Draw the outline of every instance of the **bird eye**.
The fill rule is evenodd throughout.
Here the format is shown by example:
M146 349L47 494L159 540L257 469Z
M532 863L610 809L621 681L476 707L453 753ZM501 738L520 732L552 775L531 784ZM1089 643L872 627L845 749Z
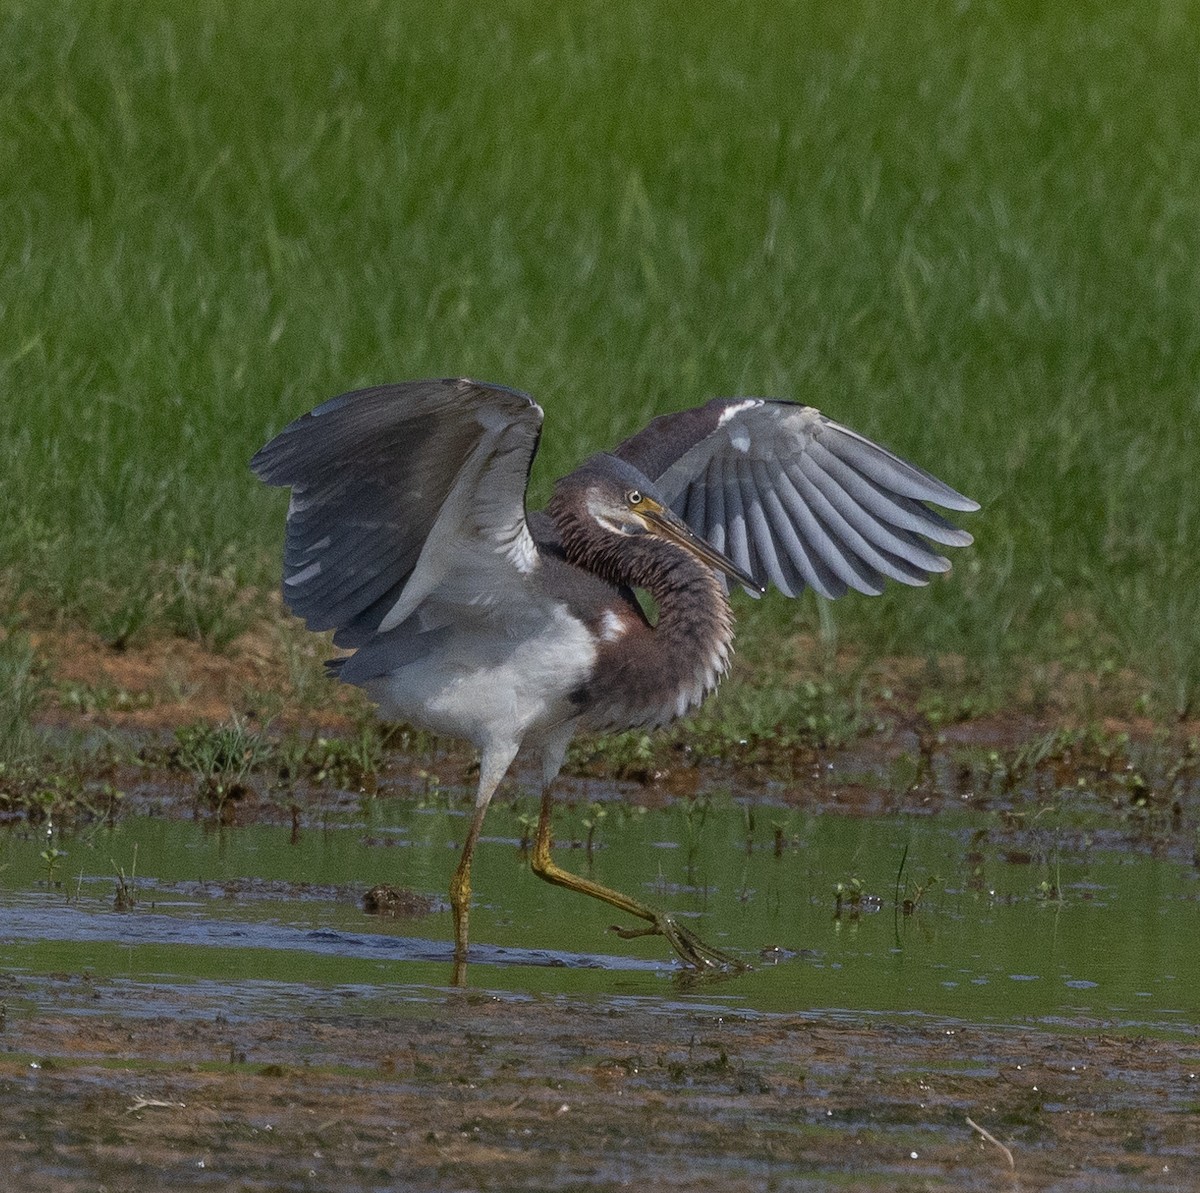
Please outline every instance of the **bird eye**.
M628 493L627 498L629 505L634 506L640 504L642 500L642 496L640 492L636 490L633 490Z

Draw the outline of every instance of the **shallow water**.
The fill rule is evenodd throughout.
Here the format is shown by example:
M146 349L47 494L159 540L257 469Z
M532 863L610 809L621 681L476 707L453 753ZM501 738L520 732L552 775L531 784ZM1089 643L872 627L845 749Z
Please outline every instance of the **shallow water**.
M1194 946L1200 898L1198 872L1181 848L1153 848L1116 832L1067 824L999 828L995 813L950 808L933 815L813 815L725 798L644 811L609 803L595 828L592 856L581 846L596 808L566 807L556 823L561 864L680 914L707 940L753 964L752 972L713 982L688 982L660 939L621 940L605 930L621 917L606 906L535 879L520 844L530 806L497 805L475 858L470 986L512 999L566 995L765 1013L915 1015L986 1024L1118 1028L1188 1034L1200 1030L1200 954ZM466 822L465 805L377 799L300 830L139 817L53 841L64 855L48 875L45 832L8 830L0 836L0 946L6 971L33 980L57 973L87 973L140 986L203 984L230 1006L354 996L360 1011L442 999L451 980L451 917L443 896ZM365 915L358 900L378 881L430 896L431 912L402 920ZM137 897L132 911L113 910L117 870L123 869Z

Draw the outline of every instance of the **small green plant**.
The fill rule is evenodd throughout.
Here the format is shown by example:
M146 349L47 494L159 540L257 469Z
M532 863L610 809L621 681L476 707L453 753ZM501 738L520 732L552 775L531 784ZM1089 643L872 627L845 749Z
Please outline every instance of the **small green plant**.
M330 653L326 642L306 632L300 633L290 623L276 628L276 638L286 665L288 678L287 689L288 703L294 707L313 709L328 703L340 687L331 681L322 662Z
M268 756L269 744L264 736L248 728L242 720L235 716L229 721L216 726L201 724L180 728L176 733L177 745L173 752L173 761L179 768L190 772L195 776L200 794L211 801L220 813L231 795L236 795L248 774Z
M926 722L930 730L936 731L953 724L970 720L989 710L989 705L978 692L970 691L965 692L947 691L940 684L922 692L917 702L917 711ZM938 683L938 677L930 677L934 683Z
M863 901L863 880L856 875L844 880L834 883L835 907L835 916L840 916L845 906L854 909L859 908Z
M17 763L0 762L0 810L22 813L34 824L51 823L56 819L71 821L78 819L113 819L124 794L109 783L89 783L86 770L78 758L53 757ZM56 765L62 769L48 773L48 765Z
M785 673L778 660L767 657L757 663L753 684L733 678L722 687L718 697L707 704L693 717L670 734L690 757L746 762L787 759L797 752L841 745L868 731L874 723L864 708L860 685L852 676L848 681L796 680Z
M1065 901L1060 884L1056 881L1052 881L1048 879L1043 879L1038 884L1034 892L1035 897L1038 901L1061 903Z
M903 899L900 895L901 886L908 855L908 845L906 844L902 853L895 881L895 900L897 908L906 916L910 916L916 912L928 891L940 884L941 880L939 876L932 874L928 875L923 883L918 883L908 889ZM909 883L904 879L906 889Z
M684 837L687 852L690 858L698 848L705 824L712 807L712 799L707 793L686 801L683 807Z
M1065 902L1061 871L1061 860L1057 845L1054 845L1051 859L1047 859L1044 865L1044 876L1038 884L1034 892L1035 898L1041 901L1061 904ZM1051 865L1054 869L1051 877Z
M190 554L182 562L164 572L161 583L162 616L167 626L180 636L190 638L211 650L224 651L253 623L255 618L253 597L239 586L236 564L229 558L216 568Z
M114 894L114 909L119 912L130 912L137 903L135 879L138 843L135 843L130 873L126 875L126 871L113 860L112 864L117 876Z
M331 738L317 737L309 747L305 760L313 781L320 783L328 782L344 789L374 789L375 780L383 764L383 744L379 729L374 721L364 721L354 738Z
M521 835L519 839L519 847L522 852L527 851L531 845L533 834L539 817L528 812L522 811L516 814L515 819L521 831Z
M648 811L643 804L632 804L622 801L616 805L614 813L616 823L623 828L632 822L644 819Z
M126 689L105 684L95 685L79 683L66 683L59 686L57 699L60 707L84 714L108 711L122 711L152 707L155 699L152 692L132 692Z
M421 786L417 801L418 808L441 808L448 807L450 803L450 792L442 783L438 774L423 768L418 771L417 776Z
M46 886L51 887L59 885L56 876L57 870L63 859L68 856L68 852L57 847L56 840L56 828L52 813L47 814L44 832L46 845L39 855L46 868Z
M586 854L589 860L592 856L595 833L607 815L607 810L601 803L593 802L589 807L587 816L583 818L582 825L586 832L585 841Z
M791 821L790 816L783 821L773 820L771 823L773 839L773 856L779 859L783 855L786 838Z
M651 779L665 756L667 741L665 735L655 736L639 730L598 736L584 736L573 742L568 754L569 765L575 772L594 773L601 772L612 777L642 781Z
M863 881L859 876L852 876L845 880L836 882L834 886L835 903L834 920L841 920L844 915L851 920L857 920L864 914L878 912L883 904L879 897L866 892Z
M55 875L62 860L68 856L68 851L62 850L51 844L38 855L46 867L46 886L58 886Z
M140 634L152 624L156 615L157 602L150 578L146 576L140 583L127 583L114 592L107 586L89 585L87 591L87 608L90 624L107 646L117 650L123 650L137 640Z
M911 890L901 902L900 906L902 913L906 916L911 916L917 911L928 892L941 883L941 878L935 874L929 874L924 882L915 884Z

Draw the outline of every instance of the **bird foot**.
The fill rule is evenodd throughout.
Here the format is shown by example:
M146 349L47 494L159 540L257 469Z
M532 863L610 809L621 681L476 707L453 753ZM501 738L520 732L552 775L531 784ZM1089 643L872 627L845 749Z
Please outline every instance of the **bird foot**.
M658 912L650 926L642 928L624 928L614 925L610 929L624 940L651 935L663 935L686 964L699 971L709 973L745 971L751 967L746 963L706 943L668 913Z

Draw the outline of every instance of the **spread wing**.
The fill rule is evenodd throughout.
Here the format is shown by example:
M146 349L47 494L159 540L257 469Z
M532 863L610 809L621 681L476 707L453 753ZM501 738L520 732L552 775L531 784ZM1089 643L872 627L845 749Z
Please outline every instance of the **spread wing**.
M538 562L525 517L525 489L543 418L542 410L528 395L502 387L451 378L381 386L336 397L293 422L255 455L250 466L266 484L292 487L286 530L283 591L286 605L314 630L335 629L334 644L354 648L405 621L428 597L444 604L487 607L523 586Z
M796 595L807 585L826 598L842 596L849 588L876 596L889 578L911 585L924 585L932 574L949 570L949 561L929 545L966 546L973 538L925 503L963 512L979 509L978 504L879 445L810 408L790 402L753 398L715 399L698 408L657 418L611 453L629 462L655 483L675 511L696 532L760 580L770 580L786 595Z

